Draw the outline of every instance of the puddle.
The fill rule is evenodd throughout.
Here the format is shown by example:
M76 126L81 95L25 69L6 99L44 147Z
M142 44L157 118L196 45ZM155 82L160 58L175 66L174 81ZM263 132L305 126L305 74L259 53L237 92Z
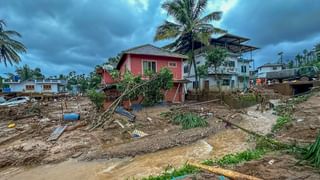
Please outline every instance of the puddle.
M19 179L30 180L54 180L58 179L79 180L126 179L134 177L139 178L159 174L168 166L178 167L183 165L186 161L191 160L202 161L206 159L221 157L226 154L242 151L252 147L251 143L247 142L248 136L243 132L237 129L227 129L207 138L185 146L176 147L169 149L130 158L108 160L104 160L88 162L80 162L73 160L71 160L54 165L45 165L32 168L8 169L0 172L0 179L21 180ZM276 120L272 118L270 120L270 113L265 113L263 114L249 111L249 116L245 115L244 120L240 124L244 127L263 132L267 129L270 129L272 124Z

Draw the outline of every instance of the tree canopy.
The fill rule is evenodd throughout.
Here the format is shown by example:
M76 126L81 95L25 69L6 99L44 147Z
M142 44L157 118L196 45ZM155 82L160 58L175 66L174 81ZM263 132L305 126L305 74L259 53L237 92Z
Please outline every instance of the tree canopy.
M213 33L225 33L226 31L215 27L210 23L221 19L222 12L212 12L206 15L203 15L206 9L209 0L166 0L162 5L162 7L173 20L174 21L170 21L166 20L163 24L158 27L154 39L155 41L173 39L173 43L169 44L167 48L181 52L190 55L190 68L193 63L193 65L195 70L196 82L198 82L198 77L196 64L194 54L194 42L200 42L203 44L208 45L210 40Z
M13 30L5 30L6 24L4 20L0 20L0 63L3 62L7 67L7 63L13 65L13 63L18 64L21 60L19 53L25 53L26 51L26 47L20 42L14 39L16 37L21 37L21 35L17 32Z

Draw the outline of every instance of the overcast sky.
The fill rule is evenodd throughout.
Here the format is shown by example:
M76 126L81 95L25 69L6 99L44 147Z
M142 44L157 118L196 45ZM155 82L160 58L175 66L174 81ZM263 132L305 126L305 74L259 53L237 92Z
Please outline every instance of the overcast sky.
M87 73L93 70L94 66L105 62L108 57L114 56L123 50L136 46L148 43L152 43L156 45L164 45L166 42L154 43L153 38L156 27L164 21L167 17L166 13L160 8L161 0L0 0L0 18L7 22L8 28L19 32L24 36L20 40L28 47L28 53L22 56L22 62L18 65L28 64L32 67L40 67L46 75L54 75L62 73L67 73L73 70L79 73ZM296 53L306 49L311 49L316 43L320 42L320 0L209 0L207 12L219 10L224 12L222 20L214 25L226 29L230 33L250 38L249 44L261 48L253 54L257 65L278 60L277 53L283 50L285 59L292 58ZM6 67L0 63L0 74L14 71L14 67Z

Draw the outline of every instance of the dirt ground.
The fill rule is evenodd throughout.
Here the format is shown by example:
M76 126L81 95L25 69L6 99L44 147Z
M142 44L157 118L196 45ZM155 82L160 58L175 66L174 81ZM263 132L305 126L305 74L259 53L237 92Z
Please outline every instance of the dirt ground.
M251 175L265 179L275 180L282 179L308 179L312 180L316 179L320 179L320 170L306 165L299 165L297 162L299 161L294 156L286 154L281 154L269 154L263 158L259 160L248 162L242 165L235 167L235 170L239 171L243 173ZM284 142L288 142L303 145L314 142L317 135L320 131L320 114L319 116L320 108L320 93L316 93L315 95L311 97L306 101L297 105L296 105L294 113L294 121L288 124L281 130L276 134L276 139Z
M123 128L114 123L112 127L105 129L99 128L93 131L87 130L92 119L96 114L92 104L87 98L83 97L65 99L61 100L46 102L36 102L15 107L5 108L1 108L0 135L0 168L4 168L9 166L26 165L32 165L56 163L72 158L83 160L119 158L130 156L133 157L137 155L156 151L169 148L176 146L188 144L204 138L224 127L224 123L209 120L209 127L205 128L198 128L182 131L181 127L171 124L168 120L161 117L160 113L170 110L167 106L158 106L150 108L145 108L139 112L135 112L136 120L134 123L128 123L123 116L115 115L116 119L127 127ZM193 106L193 111L217 113L227 116L231 111L223 107L222 106ZM62 105L64 108L64 112L79 112L81 116L80 121L70 122L62 121ZM48 141L48 138L55 128L60 125L68 125L66 130L57 141ZM142 138L132 138L129 133L136 129L142 131L149 135ZM9 123L15 123L16 128L8 128ZM34 109L39 110L40 112L33 113Z

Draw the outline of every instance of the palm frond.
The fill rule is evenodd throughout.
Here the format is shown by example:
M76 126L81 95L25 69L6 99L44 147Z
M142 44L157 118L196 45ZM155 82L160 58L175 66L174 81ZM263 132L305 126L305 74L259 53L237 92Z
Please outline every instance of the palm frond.
M21 37L21 34L15 31L11 30L5 30L7 31L2 31L2 33L7 35L8 36L14 36Z
M222 12L218 11L217 12L213 12L207 15L202 18L201 19L200 21L204 23L207 23L212 21L216 21L220 20L222 16Z
M196 6L195 6L193 19L196 19L201 16L201 15L207 6L208 0L198 0L198 2Z
M12 65L14 64L12 63L19 63L21 60L20 55L19 57L18 53L25 53L26 51L26 47L20 42L12 38L13 37L21 37L21 36L18 32L11 30L4 30L4 28L6 25L4 21L2 20L0 20L0 63L3 62L7 67L7 62Z
M165 39L173 39L178 37L181 32L181 25L177 24L167 21L165 21L164 24L163 24L157 28L156 34L154 38L154 41L164 40Z

